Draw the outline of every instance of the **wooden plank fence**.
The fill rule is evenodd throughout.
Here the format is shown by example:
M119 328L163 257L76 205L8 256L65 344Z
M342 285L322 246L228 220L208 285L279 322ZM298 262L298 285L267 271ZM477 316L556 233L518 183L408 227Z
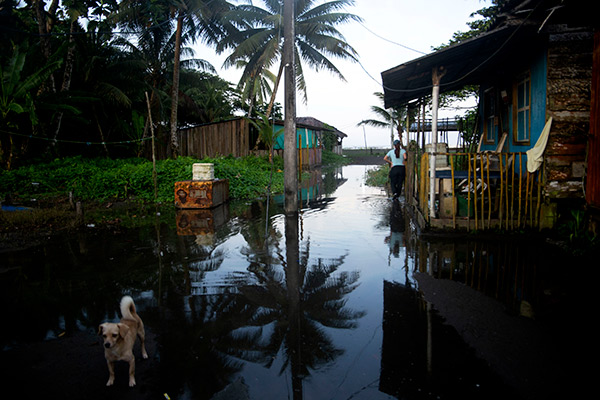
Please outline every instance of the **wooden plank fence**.
M180 154L184 156L192 156L200 158L232 155L235 157L243 157L249 155L251 147L255 144L250 142L250 124L245 118L240 118L213 124L209 124L178 130L178 136L180 148Z
M543 199L542 188L543 175L542 168L531 174L524 167L526 160L526 153L436 153L436 157L447 157L449 166L436 171L436 217L430 216L429 197L429 153L424 153L419 157L410 157L407 172L406 197L418 210L423 220L433 227L445 228L484 229L497 228L511 230L521 229L527 227L539 227L541 222L541 207Z

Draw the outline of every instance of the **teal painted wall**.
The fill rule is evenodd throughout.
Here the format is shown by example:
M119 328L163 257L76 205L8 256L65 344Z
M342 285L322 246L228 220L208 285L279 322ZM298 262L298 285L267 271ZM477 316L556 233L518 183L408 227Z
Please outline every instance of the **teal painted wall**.
M316 132L311 129L301 127L297 127L296 132L297 148L317 148L318 142L317 144ZM278 150L284 149L284 134L282 130L280 134L276 138L274 148ZM282 125L275 124L274 130L283 129Z
M525 71L528 67L531 74L531 120L530 145L517 145L513 144L513 122L512 103L508 110L508 114L503 116L503 124L508 124L508 131L509 135L506 142L504 150L510 152L525 152L535 145L546 123L547 65L547 55L545 49L539 49L529 66L524 66L521 71ZM495 144L482 144L482 150L495 150L500 136L497 131L498 127L496 127L495 136L496 140ZM481 121L483 119L483 105L482 103L479 112ZM484 90L490 87L482 87L480 93L480 98L483 99ZM480 129L480 134L483 134L483 125ZM499 90L502 88L495 88Z

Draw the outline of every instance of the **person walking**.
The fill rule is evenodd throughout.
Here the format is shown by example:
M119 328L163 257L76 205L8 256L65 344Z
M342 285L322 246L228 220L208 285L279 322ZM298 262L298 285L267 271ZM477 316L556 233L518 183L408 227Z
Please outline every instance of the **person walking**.
M384 159L391 167L389 174L393 196L395 199L400 195L405 177L405 171L406 151L401 147L401 143L398 139L393 141L394 148L389 151L384 157Z

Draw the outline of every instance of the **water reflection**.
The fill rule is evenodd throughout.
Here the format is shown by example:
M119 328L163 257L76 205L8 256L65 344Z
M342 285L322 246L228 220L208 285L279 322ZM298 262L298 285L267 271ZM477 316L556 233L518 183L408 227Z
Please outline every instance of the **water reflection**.
M333 340L321 327L348 329L356 327L357 321L364 313L345 308L345 296L353 291L359 278L358 272L351 273L345 272L335 273L343 262L343 257L327 262L321 260L311 263L310 243L306 242L300 249L298 216L285 216L285 258L280 249L275 248L278 257L267 257L264 262L250 259L248 282L238 288L241 294L240 301L245 303L245 326L229 335L223 352L238 358L260 364L269 369L277 362L280 375L289 372L291 376L293 399L303 399L303 380L314 370L334 361L344 351L334 345Z
M212 210L185 211L147 218L137 226L95 229L54 239L32 249L2 254L0 281L3 321L21 321L0 334L4 356L29 342L60 343L65 338L83 334L91 342L99 322L117 318L118 299L124 294L132 294L155 346L148 363L140 363L136 398L159 397L209 399L226 389L250 398L339 399L439 398L458 397L467 399L524 398L528 392L554 389L561 382L539 365L543 362L562 372L556 337L564 332L556 315L564 309L565 294L557 262L548 249L541 257L534 242L464 237L450 239L416 236L401 201L391 201L381 190L364 186L364 172L370 167L349 167L315 179L299 217L285 217L277 200L225 205ZM71 395L67 379L42 369L33 358L45 394ZM88 346L79 350L99 364L90 363L90 374L105 380L101 349ZM547 350L542 360L532 351L522 351L522 345L553 343L552 358ZM538 329L521 331L523 321L533 324L552 322L552 336ZM103 398L101 391L88 398ZM495 348L494 338L505 346Z

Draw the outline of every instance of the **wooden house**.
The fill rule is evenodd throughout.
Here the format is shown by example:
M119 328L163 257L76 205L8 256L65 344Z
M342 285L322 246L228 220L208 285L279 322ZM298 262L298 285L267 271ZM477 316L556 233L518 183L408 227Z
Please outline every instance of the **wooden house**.
M568 215L573 206L591 209L600 207L600 171L598 75L600 64L598 23L589 4L572 0L510 0L503 3L493 26L485 33L383 72L384 100L386 107L404 107L419 99L472 85L479 86L478 127L480 134L479 154L463 155L471 172L451 171L434 171L435 178L452 180L452 192L449 197L456 197L454 182L481 172L471 183L498 189L500 179L504 179L500 200L490 192L488 199L483 189L479 193L480 215L491 227L493 219L504 218L507 225L514 224L516 212L508 212L522 196L532 203L521 206L516 226L522 226L521 216L528 213L531 220L526 224L541 227L553 227L559 215ZM432 201L422 200L420 209L430 207L431 211L423 218L434 224L435 220L445 218L440 214L444 195L451 191L440 184L435 184L438 208L432 208ZM483 173L491 154L499 173L486 183ZM491 210L509 199L496 215ZM431 153L430 156L457 159L449 155ZM457 218L454 205L451 217ZM487 216L482 211L490 210Z
M184 156L193 156L198 158L224 156L231 155L235 157L243 157L251 154L262 155L266 154L267 150L264 145L258 141L258 131L248 119L243 117L238 117L224 121L200 125L178 130L178 137L180 148L180 154ZM321 165L322 147L321 135L324 130L332 130L328 128L321 122L313 118L297 118L297 134L298 165L304 168L313 168ZM283 122L275 121L273 130L282 132L275 138L274 153L283 156ZM341 148L341 138L347 136L339 131L340 143Z

